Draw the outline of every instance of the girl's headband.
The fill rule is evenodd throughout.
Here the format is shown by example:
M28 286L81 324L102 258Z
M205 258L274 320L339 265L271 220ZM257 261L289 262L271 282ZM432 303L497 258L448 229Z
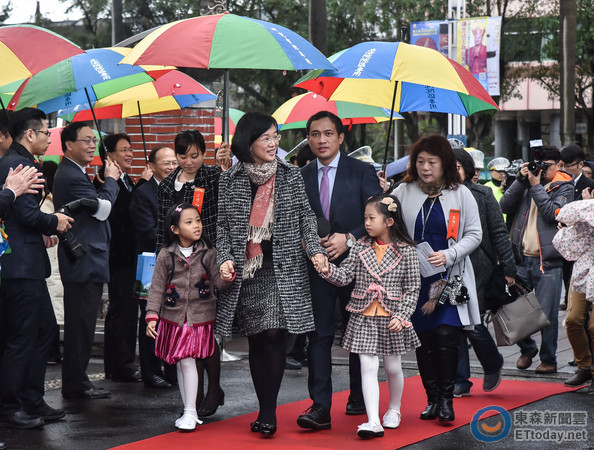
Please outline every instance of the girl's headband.
M393 197L389 196L386 196L379 202L387 206L388 211L393 212L397 211L397 205Z

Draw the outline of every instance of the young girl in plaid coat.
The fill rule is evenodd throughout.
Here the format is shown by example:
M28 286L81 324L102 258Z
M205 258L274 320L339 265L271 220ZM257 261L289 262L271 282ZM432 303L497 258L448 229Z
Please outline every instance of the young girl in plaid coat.
M365 227L368 234L353 246L347 259L338 267L333 264L321 270L321 276L337 286L346 286L355 278L355 284L347 310L351 313L342 344L344 348L360 355L363 393L368 421L358 426L358 435L363 438L384 436L384 428L398 428L401 418L400 409L404 380L401 364L401 355L418 347L420 343L409 319L415 310L420 288L419 263L414 243L406 231L398 200L388 194L380 194L368 200L365 209ZM390 397L389 407L380 425L379 414L379 387L377 376L379 365L379 355L383 356L384 365L388 378Z

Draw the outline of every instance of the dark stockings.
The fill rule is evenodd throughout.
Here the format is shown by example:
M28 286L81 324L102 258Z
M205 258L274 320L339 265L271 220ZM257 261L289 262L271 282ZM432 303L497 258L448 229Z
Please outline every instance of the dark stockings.
M249 356L250 370L254 386L259 403L259 411L258 420L263 423L267 424L276 425L276 413L277 399L284 373L286 352L285 343L285 331L280 329L271 329L248 337L249 347Z
M212 410L217 408L221 400L220 375L221 366L220 361L220 350L218 345L215 341L214 348L214 352L211 357L201 360L197 359L196 361L198 373L198 389L197 404L201 410ZM206 395L204 397L204 372L205 370L208 377L208 387Z

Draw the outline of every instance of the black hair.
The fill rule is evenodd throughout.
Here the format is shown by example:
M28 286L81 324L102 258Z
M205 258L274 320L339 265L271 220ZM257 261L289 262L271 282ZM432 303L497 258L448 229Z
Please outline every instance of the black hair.
M548 145L550 146L544 146L539 149L540 160L543 161L548 160L552 160L556 162L557 164L561 159L561 155L557 147L556 146L552 146Z
M203 155L206 153L206 146L204 138L202 134L197 130L184 130L178 134L175 138L174 143L174 149L175 153L181 155L185 155L193 145L196 147L198 152Z
M41 167L43 175L46 181L47 188L49 192L53 192L53 185L55 174L58 168L58 164L56 162L49 160L44 160Z
M315 154L312 151L308 143L300 149L299 150L297 154L297 163L300 168L303 167L308 164L308 162L315 160L316 158Z
M158 152L163 149L168 148L170 148L166 145L162 145L153 149L150 153L148 158L148 162L154 164L156 163L157 157Z
M336 130L339 135L343 133L343 126L342 121L339 117L332 113L328 111L319 111L310 117L307 122L306 127L306 134L309 135L310 131L311 124L315 121L327 118L334 124Z
M454 148L453 150L455 158L460 164L464 170L466 178L462 182L471 181L475 173L475 167L473 159L468 152L463 149L458 148Z
M195 209L198 213L200 217L202 217L197 207L188 203L182 203L172 206L167 212L165 220L165 225L164 248L176 242L179 243L179 239L173 232L171 229L172 226L179 227L179 223L182 212L187 209ZM204 242L208 248L211 248L211 244L208 238L204 236L204 230L199 240Z
M29 129L40 130L43 126L43 122L47 117L43 111L39 109L26 107L13 113L10 119L11 123L10 122L9 132L14 141L20 142L27 130Z
M103 138L103 143L106 150L109 153L115 152L116 148L118 142L123 139L127 141L131 146L131 141L129 136L124 133L117 133L115 134L108 135Z
M272 116L256 112L248 112L237 122L235 132L231 146L231 150L240 162L255 163L250 149L251 145L263 134L273 127L278 131L278 123Z
M379 213L384 216L385 220L391 218L394 220L394 224L390 228L390 235L392 243L404 242L412 246L416 246L416 244L409 235L403 218L401 204L397 198L388 194L383 193L374 196L368 199L365 206L375 204ZM396 205L396 210L391 212L388 208L389 205L381 202L386 198L394 201L389 203Z
M0 133L1 133L8 136L10 133L10 127L12 114L14 113L13 111L4 109L5 110L0 111Z
M73 142L77 140L79 131L83 128L89 126L84 122L72 122L62 129L61 136L61 144L63 153L67 151L66 142Z
M562 161L566 164L570 164L576 162L578 163L585 160L586 158L585 154L582 148L575 144L571 144L564 147L560 150L560 156Z

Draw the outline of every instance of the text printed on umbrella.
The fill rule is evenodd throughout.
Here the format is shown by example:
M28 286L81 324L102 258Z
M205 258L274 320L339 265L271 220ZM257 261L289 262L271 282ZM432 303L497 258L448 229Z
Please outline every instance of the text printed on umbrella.
M372 49L367 50L360 60L358 64L357 68L353 74L353 76L361 76L362 73L365 67L373 55L376 51L376 49L374 48Z
M285 39L287 43L291 45L293 49L294 49L298 52L300 56L302 56L307 63L311 65L312 64L311 62L298 47L294 44L292 42L284 33L280 31L276 28L272 27L271 30L274 31L280 36Z
M91 59L90 62L93 67L102 78L104 80L110 80L111 78L103 66L99 61L95 59Z
M436 98L435 90L433 87L429 86L425 86L426 91L430 108L431 109L437 109L437 105Z

